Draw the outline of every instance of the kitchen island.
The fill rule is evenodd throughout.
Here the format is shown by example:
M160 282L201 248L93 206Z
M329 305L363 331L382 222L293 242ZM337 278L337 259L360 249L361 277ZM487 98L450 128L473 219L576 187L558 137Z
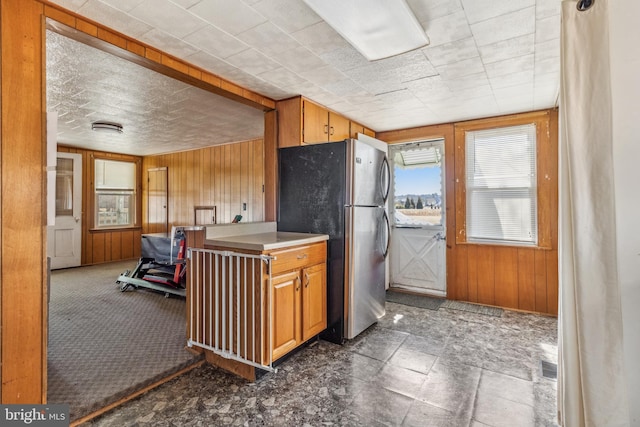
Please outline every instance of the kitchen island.
M191 248L189 257L190 273L187 300L188 322L187 329L189 346L205 353L207 361L251 380L255 380L256 368L272 370L273 363L323 331L327 325L326 261L328 236L321 234L278 232L275 223L245 223L207 227L203 249Z

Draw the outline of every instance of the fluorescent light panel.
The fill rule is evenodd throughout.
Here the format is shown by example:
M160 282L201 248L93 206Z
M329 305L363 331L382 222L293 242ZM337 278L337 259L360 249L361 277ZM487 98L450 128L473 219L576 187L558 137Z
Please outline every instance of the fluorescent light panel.
M405 0L303 0L310 7L366 58L371 61L390 57L428 45L429 40L423 28L407 4Z

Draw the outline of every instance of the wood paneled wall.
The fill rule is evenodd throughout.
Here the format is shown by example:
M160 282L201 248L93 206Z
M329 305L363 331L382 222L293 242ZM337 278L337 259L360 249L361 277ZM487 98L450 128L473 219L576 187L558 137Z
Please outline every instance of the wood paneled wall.
M217 207L217 223L230 223L237 214L242 215L242 222L256 222L264 220L264 154L263 139L215 146L197 150L154 156L148 156L143 159L143 231L147 233L147 169L167 166L168 172L168 219L169 227L173 225L194 225L194 206L209 206L213 205ZM246 212L242 207L246 202Z
M78 153L82 155L82 174L83 178L82 191L82 264L86 265L138 258L140 257L142 228L141 224L142 176L142 157L86 150L72 147L58 146L58 152ZM138 202L136 208L136 228L94 230L94 162L94 158L135 162L137 166L137 186Z
M23 0L0 0L0 103L1 107L0 126L0 245L1 249L0 264L1 361L0 382L1 404L44 403L46 399L47 308L45 228L46 218L45 187L45 166L46 156L44 130L44 112L43 45L42 4Z
M526 311L557 315L558 299L558 255L557 251L558 235L558 131L557 110L506 116L467 122L440 125L377 133L376 137L389 143L398 143L439 138L444 138L446 162L445 178L446 182L447 266L447 298ZM464 231L465 214L464 203L464 130L470 129L490 128L527 123L536 122L538 129L538 185L540 244L536 248L467 243L465 237L458 234Z

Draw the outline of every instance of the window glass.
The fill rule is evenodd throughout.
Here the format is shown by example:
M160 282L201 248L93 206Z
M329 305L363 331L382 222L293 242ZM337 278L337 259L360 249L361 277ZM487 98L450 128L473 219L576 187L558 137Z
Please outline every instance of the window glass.
M136 184L135 175L136 167L135 163L118 161L95 159L95 202L96 210L95 227L100 228L133 226L135 222L135 190Z
M393 173L393 202L394 222L396 226L429 226L442 225L443 220L442 211L442 183L443 161L443 141L415 143L390 147L390 154Z
M56 216L73 216L73 159L57 157L56 174L56 201L55 205L56 211Z
M538 233L537 226L536 129L534 124L477 131L466 131L466 212L467 242L488 242L512 244L537 244Z

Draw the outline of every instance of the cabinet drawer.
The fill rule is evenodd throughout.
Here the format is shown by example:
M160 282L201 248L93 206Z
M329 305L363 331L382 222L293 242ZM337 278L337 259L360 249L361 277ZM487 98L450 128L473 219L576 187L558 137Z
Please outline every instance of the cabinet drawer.
M309 245L301 246L293 248L272 252L269 254L276 257L276 259L272 261L272 274L277 274L282 272L305 267L326 261L326 242L322 242Z

